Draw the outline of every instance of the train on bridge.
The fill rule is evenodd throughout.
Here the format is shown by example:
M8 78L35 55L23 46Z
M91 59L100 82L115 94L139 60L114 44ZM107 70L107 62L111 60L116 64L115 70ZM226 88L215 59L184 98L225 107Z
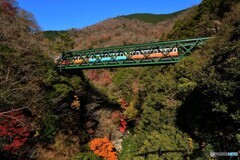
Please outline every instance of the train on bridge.
M55 63L59 65L64 65L77 64L75 65L86 63L86 64L91 63L112 62L124 61L129 60L142 60L157 59L161 58L178 57L179 55L177 46L172 48L154 49L148 50L150 49L144 50L137 50L127 53L128 52L106 53L99 53L88 55L89 56L80 55L74 54L76 55L69 55L62 58L59 57L55 59Z
M179 40L160 42L154 42L142 44L137 44L125 46L120 46L101 48L85 50L75 50L61 53L60 57L56 58L55 62L57 66L60 70L77 69L96 69L101 68L124 67L144 66L148 65L171 64L180 62L182 58L192 53L193 50L200 47L205 44L209 37L203 38L197 38L193 39Z

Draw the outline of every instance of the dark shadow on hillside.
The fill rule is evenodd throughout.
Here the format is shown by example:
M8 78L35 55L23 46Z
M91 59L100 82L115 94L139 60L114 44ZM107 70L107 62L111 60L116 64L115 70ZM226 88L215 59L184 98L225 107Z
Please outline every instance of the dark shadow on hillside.
M99 121L99 114L104 117L104 112L98 113L100 112L96 112L100 110L110 111L110 113L116 111L121 111L122 109L120 105L118 103L110 102L107 96L98 91L95 87L90 84L90 83L85 77L82 71L83 70L69 70L66 72L61 72L62 75L68 77L77 76L81 78L83 88L80 90L75 90L73 94L72 92L71 98L72 97L76 94L79 99L80 103L80 109L78 110L74 110L70 111L75 117L76 122L73 120L69 122L71 122L78 123L74 125L72 124L68 124L70 125L65 127L73 126L75 126L75 130L78 131L80 130L86 133L83 133L88 137L91 135L87 134L88 129L89 130L94 130L98 127ZM63 102L60 107L63 106L65 107L65 110L71 110L70 105L70 103ZM107 120L110 116L105 115ZM86 143L89 139L87 137L86 141Z
M96 111L101 109L106 110L112 112L117 111L121 111L122 109L118 103L110 102L107 96L101 93L95 88L89 82L85 77L82 70L69 70L60 72L58 69L58 74L62 75L62 76L70 78L74 76L74 75L80 77L81 81L80 88L71 92L68 96L53 106L48 106L51 108L49 113L45 113L45 118L52 123L49 128L45 127L45 128L50 129L49 134L53 135L60 131L67 134L79 135L79 132L83 132L81 139L84 139L83 137L88 137L87 129L93 129L97 127L98 123L97 119L95 115ZM71 107L72 102L75 100L74 96L77 96L81 106L77 108ZM48 140L44 140L44 142L51 142ZM85 139L87 142L88 138Z
M199 90L195 89L186 99L183 105L178 108L177 113L177 123L178 127L184 131L189 133L189 134L193 135L197 134L195 132L208 132L211 130L207 129L210 124L208 123L212 120L210 120L213 116L210 114L211 112L210 108L205 100L205 97L201 94Z
M82 97L81 102L83 102L83 105L89 104L89 102L94 102L99 105L94 109L98 110L97 109L103 108L111 110L121 110L121 108L119 104L118 103L110 102L107 96L102 93L93 86L90 83L85 77L82 71L83 70L68 70L67 74L70 75L74 75L79 76L84 84L84 88L85 92L84 93L76 92L80 98L81 97Z
M9 153L6 153L0 152L0 159L3 160L34 160L34 159L27 157L29 156L23 155L19 155L12 153L13 154Z
M204 96L199 88L198 88L193 91L185 101L182 106L179 107L177 112L176 121L177 126L183 131L189 134L193 139L199 143L199 148L195 150L193 154L197 155L201 154L201 152L207 144L211 144L214 147L215 151L231 151L237 148L233 140L233 136L232 132L237 126L229 119L223 117L222 113L213 112L210 104L208 98Z

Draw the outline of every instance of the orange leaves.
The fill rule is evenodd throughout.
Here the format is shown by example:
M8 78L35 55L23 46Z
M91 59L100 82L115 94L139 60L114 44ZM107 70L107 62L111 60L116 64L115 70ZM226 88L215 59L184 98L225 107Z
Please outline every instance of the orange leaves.
M118 158L117 159L117 154L114 150L114 147L112 143L106 138L95 138L97 139L93 139L90 143L90 148L94 153L95 154L99 156L107 159L108 160L117 160Z

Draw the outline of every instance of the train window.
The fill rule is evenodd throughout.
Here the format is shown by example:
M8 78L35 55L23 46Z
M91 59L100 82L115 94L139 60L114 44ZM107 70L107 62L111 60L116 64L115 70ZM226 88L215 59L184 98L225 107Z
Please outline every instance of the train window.
M155 49L154 48L153 53L158 53L158 51L159 50Z
M120 56L123 56L123 53L120 53Z
M177 48L175 48L174 47L173 52L177 52Z
M140 55L140 51L138 51L137 50L136 55Z
M135 51L134 52L133 50L132 55L135 55Z

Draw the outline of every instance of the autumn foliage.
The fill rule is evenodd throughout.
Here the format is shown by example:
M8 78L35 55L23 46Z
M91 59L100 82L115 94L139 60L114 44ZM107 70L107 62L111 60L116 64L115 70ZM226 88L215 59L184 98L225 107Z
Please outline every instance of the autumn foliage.
M90 81L92 81L97 84L103 86L107 86L111 84L112 82L112 78L109 71L105 70L90 70L86 72L86 76L88 77Z
M15 8L14 3L17 3L14 1L11 2L3 1L1 2L0 3L0 9L1 13L6 14L4 15L14 16L16 11L16 6Z
M26 123L24 115L20 112L9 112L11 113L3 114L0 113L0 135L1 139L0 140L1 142L3 145L1 145L2 149L6 151L15 151L21 147L27 140L30 133L30 130L27 124ZM6 142L4 144L2 142Z
M127 102L124 98L120 98L119 101L121 105L122 108L125 109L128 107L128 103Z
M90 148L94 153L95 154L99 156L107 159L108 160L117 160L118 158L117 159L117 154L114 150L114 147L112 143L106 138L95 138L97 139L93 139L90 143Z
M127 123L124 119L124 116L119 112L115 112L113 113L112 114L112 119L116 121L116 123L119 123L119 129L122 133L125 132L125 131L127 127Z

